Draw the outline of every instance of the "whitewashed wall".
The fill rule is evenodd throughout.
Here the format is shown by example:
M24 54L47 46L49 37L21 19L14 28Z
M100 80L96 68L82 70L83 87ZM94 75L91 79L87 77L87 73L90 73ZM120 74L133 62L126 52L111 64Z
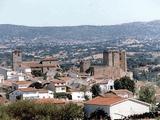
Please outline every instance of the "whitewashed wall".
M149 112L149 106L147 106L143 104L129 100L122 102L118 104L111 106L110 110L110 114L113 120L114 119L120 119L124 117L125 116L127 116L137 114L142 114L146 112Z

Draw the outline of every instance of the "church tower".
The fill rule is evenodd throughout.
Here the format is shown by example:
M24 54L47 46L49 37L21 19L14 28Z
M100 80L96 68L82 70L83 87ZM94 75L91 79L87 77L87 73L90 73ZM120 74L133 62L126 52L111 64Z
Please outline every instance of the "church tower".
M14 71L18 71L20 66L20 64L22 61L22 52L19 50L14 50L12 53L12 68Z

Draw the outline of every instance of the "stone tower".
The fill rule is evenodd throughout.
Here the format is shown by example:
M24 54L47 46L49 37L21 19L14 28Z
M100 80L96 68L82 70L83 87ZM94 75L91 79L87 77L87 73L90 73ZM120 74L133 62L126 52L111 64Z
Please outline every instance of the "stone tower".
M127 71L127 67L126 54L125 50L110 50L106 51L106 49L103 53L103 64L107 66L114 67L120 67L123 71Z
M14 50L12 53L12 68L14 71L18 71L20 66L20 64L22 61L22 52L19 50Z
M89 69L91 64L90 61L91 60L82 60L80 63L80 71L81 73L85 72Z
M121 69L123 69L126 73L127 71L127 65L126 52L125 50L121 50L120 53L120 65Z
M104 50L103 53L103 64L108 66L112 66L113 62L112 64L113 61L112 60L112 51L110 51Z

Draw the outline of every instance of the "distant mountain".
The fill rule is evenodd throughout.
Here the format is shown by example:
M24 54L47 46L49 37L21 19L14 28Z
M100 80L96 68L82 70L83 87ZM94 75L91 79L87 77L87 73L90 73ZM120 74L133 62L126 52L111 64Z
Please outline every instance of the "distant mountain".
M160 39L160 21L152 21L150 22L138 22L122 24L118 25L102 26L74 26L54 27L37 27L21 26L17 25L1 24L0 27L0 42L18 39L24 40L29 42L31 40L38 41L42 39L45 40L57 40L66 41L75 40L82 41L82 42L87 40L90 41L96 41L98 42L112 40L116 40L115 41L120 39L133 38L137 39L141 41L149 39L150 40L156 39Z

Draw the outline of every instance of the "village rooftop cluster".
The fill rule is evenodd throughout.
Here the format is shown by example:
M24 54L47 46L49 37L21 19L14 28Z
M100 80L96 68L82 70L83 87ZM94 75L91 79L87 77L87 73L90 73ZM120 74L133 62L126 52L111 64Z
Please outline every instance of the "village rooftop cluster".
M23 100L32 100L37 102L44 103L64 104L73 103L84 106L85 115L89 118L92 113L98 109L102 109L113 119L121 119L128 116L150 112L151 104L143 101L138 100L138 94L134 93L126 89L116 89L114 84L116 80L121 80L121 78L128 78L135 83L136 90L139 90L146 83L134 81L133 77L133 73L127 70L127 56L125 50L104 50L103 55L102 63L98 64L92 64L91 60L89 59L86 60L82 59L79 60L79 66L72 66L68 68L62 67L57 58L50 56L46 56L45 58L38 60L26 61L22 59L23 52L19 50L14 50L12 53L12 70L1 66L0 68L1 102L3 104L8 104L16 101ZM93 91L93 86L99 85L100 91L96 97Z

